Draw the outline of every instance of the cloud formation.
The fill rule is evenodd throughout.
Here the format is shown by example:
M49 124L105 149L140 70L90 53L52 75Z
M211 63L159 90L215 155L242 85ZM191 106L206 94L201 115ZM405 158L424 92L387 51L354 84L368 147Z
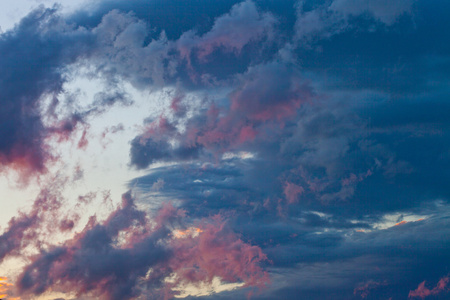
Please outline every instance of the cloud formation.
M83 182L82 169L42 190L31 208L13 217L0 236L0 261L28 254L16 280L17 295L30 298L52 290L77 297L111 299L172 298L202 284L233 283L243 287L212 295L207 291L205 298L242 299L257 286L265 291L251 295L256 299L370 299L446 297L449 254L449 203L450 131L448 93L450 54L448 4L440 0L364 1L343 0L311 1L228 0L219 2L166 0L144 1L104 0L62 16L58 7L35 9L13 29L0 35L0 116L0 163L3 170L24 170L24 175L50 173L53 161L63 163L57 149L66 142L88 157L97 137L104 151L119 132L128 139L117 151L130 159L114 163L127 166L140 175L125 182L131 190L123 195L121 204L111 212L94 210L93 200L99 191L86 191L69 206L65 192L76 181ZM102 84L93 96L67 89L80 75ZM126 107L140 110L131 116L121 113ZM425 287L426 282L438 282L435 288Z
M54 246L33 257L18 279L16 285L21 296L39 295L50 289L66 292L76 292L78 296L88 295L103 299L132 299L144 294L159 298L173 295L172 288L180 284L210 282L217 276L228 282L242 282L249 286L265 285L269 280L258 263L267 259L259 247L249 245L238 238L234 233L226 230L224 221L218 215L213 224L206 221L201 226L201 232L196 237L174 238L173 227L183 222L184 212L175 208L169 204L163 207L153 221L142 211L137 209L130 193L125 193L122 198L122 204L103 222L99 222L93 217L82 231L60 246ZM164 280L175 275L175 280L169 283Z
M430 290L426 287L425 286L425 281L419 284L419 285L416 290L413 290L409 292L408 298L421 298L423 299L429 296L436 295L443 293L448 290L449 277L442 277L434 288Z
M62 91L62 85L65 80L63 72L64 68L78 59L89 55L89 46L93 41L90 33L80 28L74 28L69 25L59 16L56 8L38 8L27 16L13 29L1 35L0 44L1 57L0 64L3 71L1 77L0 97L2 105L2 122L0 126L1 141L0 148L1 164L31 172L37 171L41 172L45 171L45 162L53 157L45 140L50 132L43 124L40 112L39 101L47 95L56 96Z

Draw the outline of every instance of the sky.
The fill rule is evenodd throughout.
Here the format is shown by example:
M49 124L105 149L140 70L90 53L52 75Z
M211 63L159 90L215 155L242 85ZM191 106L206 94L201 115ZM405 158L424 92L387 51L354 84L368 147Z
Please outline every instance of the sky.
M107 299L281 299L448 299L450 295L450 60L450 2L443 0L107 0L90 1L1 0L0 9L0 299L74 300Z

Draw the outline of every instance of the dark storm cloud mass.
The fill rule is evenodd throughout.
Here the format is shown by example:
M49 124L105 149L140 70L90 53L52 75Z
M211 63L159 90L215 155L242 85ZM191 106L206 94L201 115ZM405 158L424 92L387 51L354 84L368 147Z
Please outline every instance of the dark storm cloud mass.
M448 124L447 117L448 73L445 69L449 53L440 37L430 36L431 18L438 29L447 26L444 15L433 5L415 1L404 1L394 4L376 1L326 1L322 3L304 1L295 5L297 16L292 40L267 56L265 63L256 58L246 70L236 75L237 84L228 95L229 102L206 109L187 122L186 131L169 136L194 149L202 148L192 163L156 169L148 176L134 180L130 185L147 191L158 180L165 181L159 196L183 200L181 206L200 217L220 211L229 211L234 229L250 240L260 245L273 264L274 291L255 298L284 299L301 297L323 299L366 299L421 297L447 297L446 289L433 288L448 272L448 264L439 265L439 261L447 261L448 242L442 229L448 221L447 213L441 215L438 207L431 208L428 204L448 200ZM389 213L397 213L398 222L407 214L437 216L422 223L406 224L404 228L369 231ZM242 296L239 291L212 297L227 299ZM404 235L401 230L413 227L417 229L417 236ZM239 151L247 151L255 156L248 159L239 158ZM420 287L421 278L430 278L430 288ZM219 155L219 159L208 160L210 151ZM222 156L227 151L234 151L233 159ZM434 240L423 240L429 229ZM442 2L435 2L442 10L447 5ZM240 133L244 127L247 131L244 139ZM306 278L319 277L314 283Z
M44 141L47 135L47 131L42 122L39 110L39 102L42 97L48 95L56 95L61 92L64 79L63 71L66 66L81 57L89 55L88 49L92 39L89 32L69 26L57 14L57 8L48 9L40 8L27 15L14 29L2 34L0 38L0 62L1 74L0 84L1 118L0 133L1 139L0 148L1 164L7 166L11 165L32 171L43 171L45 167L45 162L51 156Z
M127 194L123 204L104 222L91 221L85 229L61 246L48 246L24 269L17 285L24 295L39 294L51 288L111 299L172 296L175 285L212 281L215 275L229 282L243 282L248 287L204 297L215 299L244 298L252 286L268 286L252 294L255 299L393 299L419 298L444 299L449 295L448 283L450 146L448 85L450 72L449 4L445 1L376 1L372 0L296 1L152 1L103 1L63 19L54 10L35 10L13 30L2 34L0 42L2 70L1 80L5 138L0 146L3 166L19 160L40 171L49 155L44 138L51 131L43 125L38 107L41 96L61 93L67 66L77 63L91 67L100 78L107 80L109 90L99 94L91 109L99 113L117 102L131 104L121 84L127 81L140 90L168 87L178 90L169 107L157 118L146 120L141 134L130 138L130 166L142 170L163 162L147 174L128 183L142 194L139 204L170 200L177 202L177 209L165 205L152 223ZM0 239L15 238L1 249L3 257L19 249L29 238L21 228L33 228L33 214L14 219ZM83 114L73 114L64 127L69 134L78 122L86 122ZM188 239L174 239L174 230L180 226ZM188 235L190 225L199 224L198 236ZM179 276L172 285L164 280L175 274ZM200 101L192 101L191 94L202 95Z

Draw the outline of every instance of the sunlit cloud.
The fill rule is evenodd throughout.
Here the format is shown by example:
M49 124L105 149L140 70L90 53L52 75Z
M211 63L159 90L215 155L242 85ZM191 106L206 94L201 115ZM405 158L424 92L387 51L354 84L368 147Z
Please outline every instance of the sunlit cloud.
M175 295L175 298L185 298L190 296L197 297L206 296L227 291L231 291L239 288L244 286L244 283L228 283L221 281L221 279L215 276L212 282L199 283L195 285L191 284L188 284L175 287L172 289L180 294ZM172 280L168 279L168 283Z
M174 237L177 238L181 238L190 237L188 236L196 237L204 231L199 228L196 228L192 227L185 230L174 230L173 233Z
M6 277L0 277L0 298L5 298L9 296L9 292L10 292L13 286L13 284L9 282L8 278ZM20 299L18 298L7 298L10 299Z
M390 214L383 216L383 221L378 223L374 223L373 227L379 230L386 229L391 227L404 225L413 222L417 222L424 221L427 217L428 216L419 215L404 213L398 213L394 214Z
M60 1L54 5L48 0L19 0L4 4L0 13L0 265L0 297L28 299L98 299L105 300L193 298L315 299L332 298L338 300L357 298L389 299L445 297L448 289L450 194L448 184L450 179L449 64L450 59L449 6L444 0L343 0L313 1L229 0L225 1L139 0Z

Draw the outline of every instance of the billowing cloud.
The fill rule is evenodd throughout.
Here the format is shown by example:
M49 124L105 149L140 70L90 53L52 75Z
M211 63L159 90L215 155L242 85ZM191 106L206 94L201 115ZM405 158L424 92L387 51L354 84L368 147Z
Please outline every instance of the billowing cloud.
M217 18L211 30L207 33L200 37L196 35L193 31L188 31L181 36L178 42L178 46L182 57L186 57L189 61L193 49L196 49L197 55L200 59L206 59L215 49L220 48L226 51L232 51L238 54L241 52L243 47L251 42L256 42L261 39L266 38L272 38L273 34L273 27L277 20L269 13L261 14L258 10L253 1L248 0L235 5L231 8L230 13Z
M266 256L259 247L249 245L238 238L235 234L225 227L225 223L220 216L215 216L213 223L205 224L200 227L200 232L197 237L189 236L183 238L175 239L173 242L176 255L171 262L172 269L177 270L176 275L176 282L179 284L193 282L211 282L215 276L217 276L228 282L244 282L246 286L263 286L269 283L268 274L263 271L259 265L260 262L267 260Z
M229 95L230 101L229 107L221 108L215 103L210 104L195 115L187 120L182 132L177 131L178 120L170 121L164 117L154 121L147 129L143 135L138 137L132 142L131 155L132 164L142 168L155 161L177 159L193 159L202 148L221 154L227 151L252 142L256 139L267 139L271 138L266 133L268 127L282 127L287 121L292 120L300 106L310 100L313 95L311 88L291 67L278 62L271 63L257 66L239 77L240 86ZM167 142L169 138L179 141L178 145L172 146Z
M201 224L200 235L183 238L177 238L172 232L174 227L182 223L185 213L169 205L164 206L152 222L144 212L136 208L134 200L129 192L122 197L122 205L103 222L98 222L92 217L84 230L60 246L53 246L33 257L18 279L17 286L20 295L39 295L50 289L66 292L75 292L80 295L92 295L103 299L132 299L142 294L153 295L157 298L172 295L171 288L179 284L210 282L217 276L228 282L242 282L249 286L256 286L268 283L267 275L258 264L267 259L259 247L250 245L242 241L233 232L226 230L224 221L218 216L213 223ZM169 276L175 276L175 281L165 282Z
M0 126L1 141L0 148L0 160L3 166L12 166L20 170L44 172L46 160L51 159L51 154L45 142L48 132L42 122L39 109L39 102L44 96L51 95L57 96L62 90L62 85L65 80L63 73L64 68L78 59L89 55L89 46L93 43L92 35L85 30L68 25L57 13L57 8L46 9L41 7L32 12L11 30L2 34L0 40L0 49L1 53L0 64L2 71L0 82L0 97L2 105L2 122Z
M0 35L0 115L0 163L3 170L24 170L24 175L37 174L40 193L33 205L12 217L0 236L0 261L18 257L24 262L15 278L15 295L27 298L58 292L71 297L111 299L170 298L177 296L234 299L245 298L256 286L265 290L251 295L256 299L370 299L447 297L449 249L449 202L450 132L448 95L450 48L448 4L441 0L363 1L277 1L262 0L192 1L168 0L142 1L104 0L63 15L57 7L35 9L14 28ZM116 200L98 188L109 176L126 168L131 174L123 184L132 191L124 194L120 206L109 209ZM74 152L86 157L97 155L88 169L83 161L71 162ZM77 81L80 77L99 85L94 93ZM75 163L75 174L65 172L66 164ZM105 199L98 208L95 199L103 193ZM225 291L212 295L218 282ZM106 156L110 149L121 161ZM107 167L96 163L105 160Z

